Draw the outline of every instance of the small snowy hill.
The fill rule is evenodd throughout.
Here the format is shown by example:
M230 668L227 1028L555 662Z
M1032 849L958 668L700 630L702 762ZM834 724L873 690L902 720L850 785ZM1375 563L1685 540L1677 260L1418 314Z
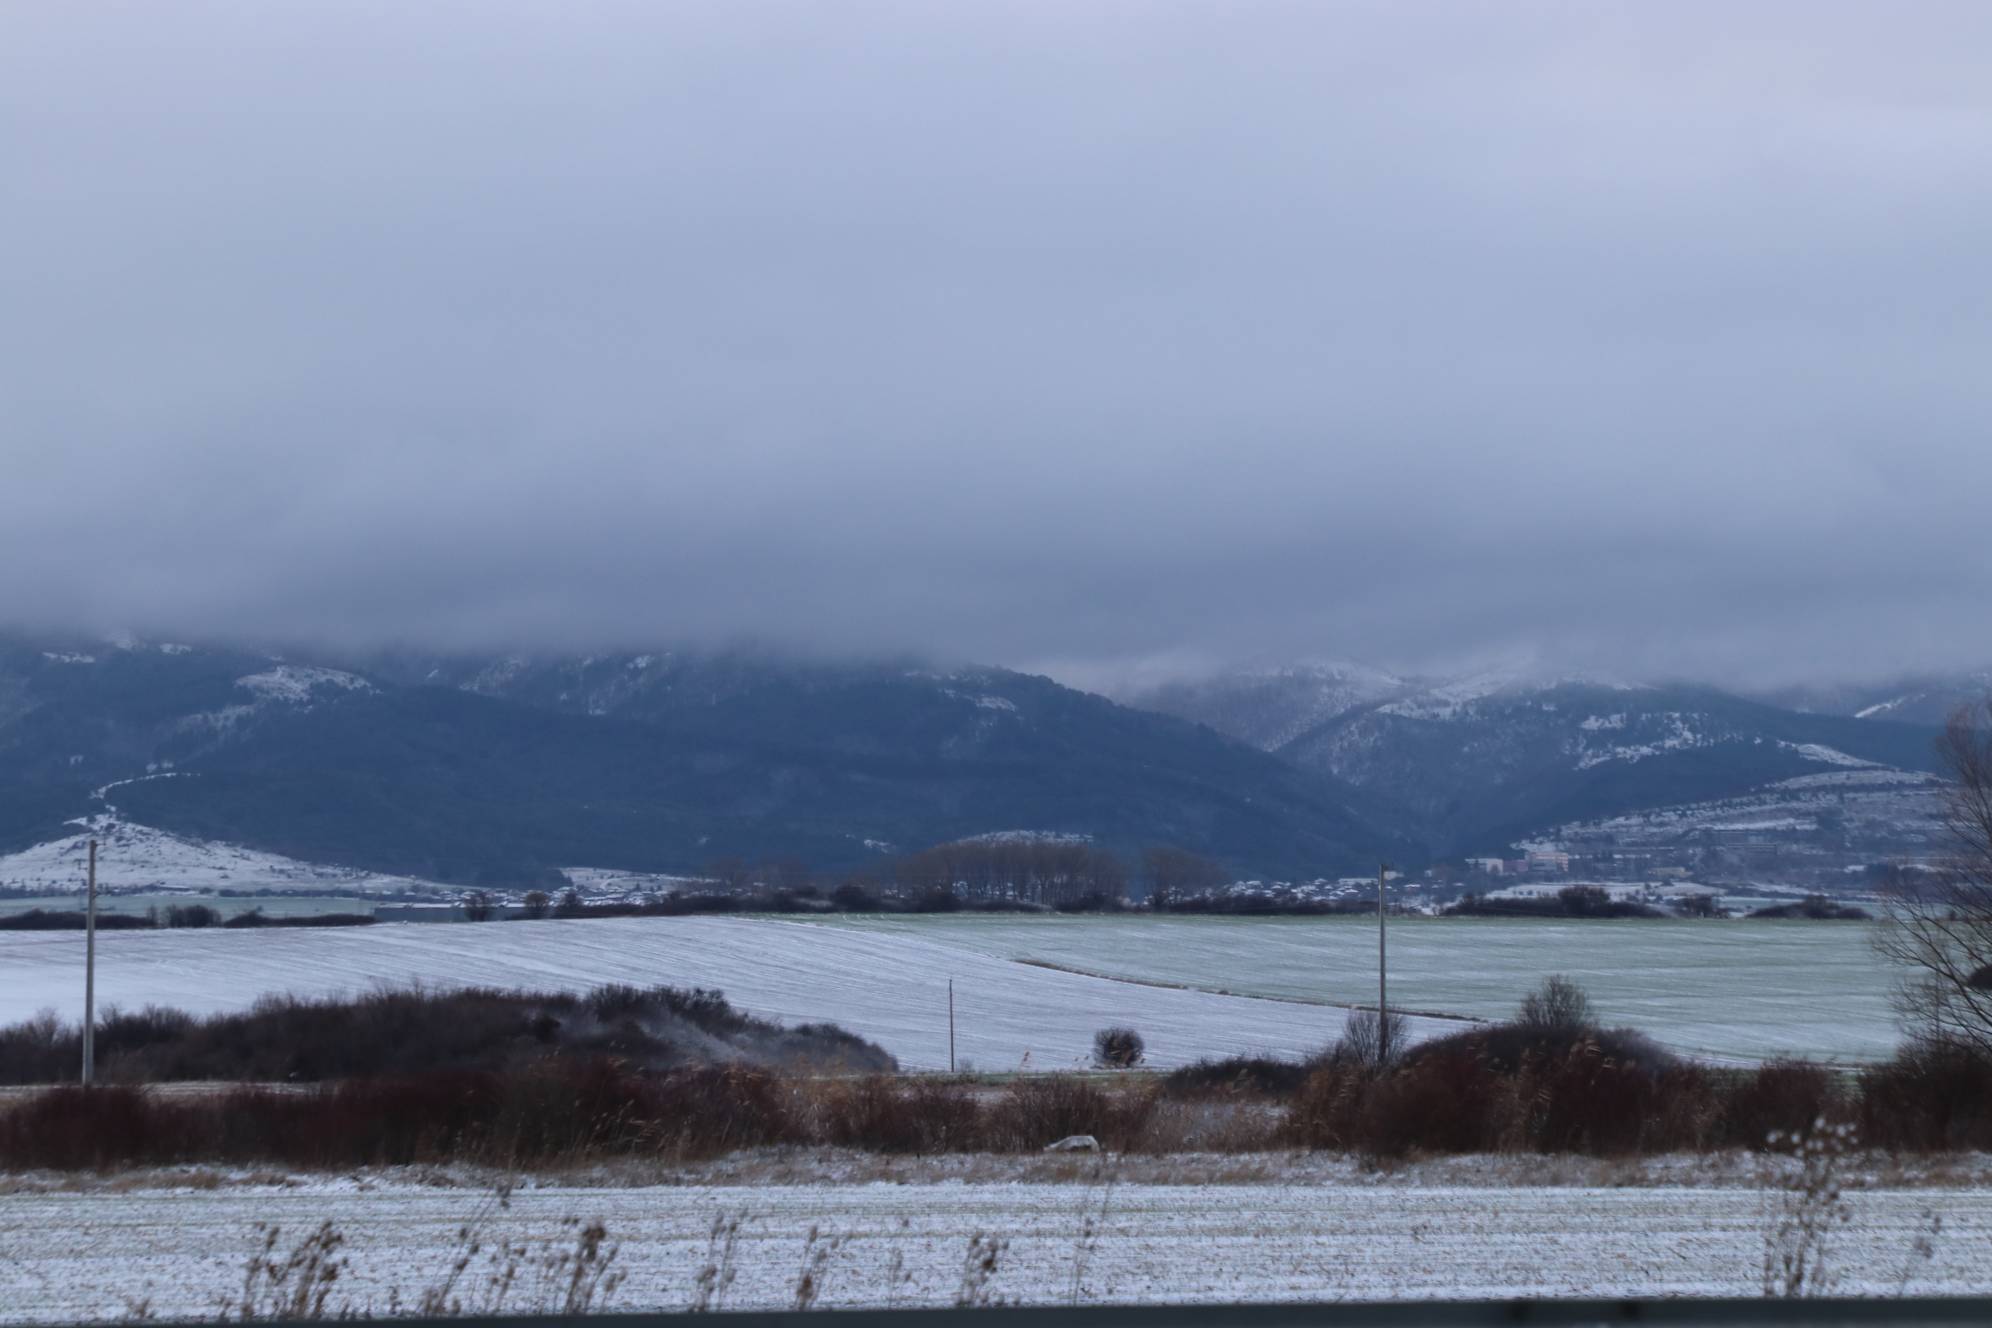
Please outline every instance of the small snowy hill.
M0 888L54 894L83 891L86 883L88 841L98 840L98 882L104 889L269 890L303 893L394 893L410 890L442 889L428 882L301 861L232 844L196 840L102 814L77 825L76 833L0 857Z

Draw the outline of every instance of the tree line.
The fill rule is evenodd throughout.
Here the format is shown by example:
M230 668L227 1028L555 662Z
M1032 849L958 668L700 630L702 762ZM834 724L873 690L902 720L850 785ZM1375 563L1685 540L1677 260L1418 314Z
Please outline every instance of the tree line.
M1182 911L1225 911L1231 898L1223 891L1232 874L1217 861L1175 846L1150 846L1130 861L1118 853L1080 839L990 837L944 843L897 857L871 869L829 875L814 873L801 860L780 857L754 865L733 857L708 864L697 887L617 904L583 900L572 888L556 896L535 889L524 895L517 917L728 911L951 911L959 908L1088 911L1128 908L1134 895L1144 895L1152 908ZM481 922L505 915L492 892L477 890L463 896L468 919Z

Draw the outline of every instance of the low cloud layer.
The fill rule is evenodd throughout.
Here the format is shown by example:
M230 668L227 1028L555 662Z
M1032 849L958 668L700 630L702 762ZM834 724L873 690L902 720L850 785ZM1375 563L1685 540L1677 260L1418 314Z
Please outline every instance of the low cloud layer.
M30 0L0 19L0 158L9 243L0 255L1 618L34 624L462 645L593 645L746 636L840 649L909 648L1030 666L1334 653L1416 668L1521 651L1574 667L1763 680L1879 673L1992 660L1985 494L1992 491L1992 7L1965 4L1525 5L1051 3L121 6Z

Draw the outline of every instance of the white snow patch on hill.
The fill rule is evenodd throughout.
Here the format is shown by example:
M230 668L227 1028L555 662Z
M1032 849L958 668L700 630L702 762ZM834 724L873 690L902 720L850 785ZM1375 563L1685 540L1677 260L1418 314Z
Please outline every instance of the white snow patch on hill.
M1779 742L1781 746L1807 759L1831 765L1853 768L1880 768L1878 763L1859 758L1822 744L1813 743L1795 744L1788 742Z
M1531 692L1547 692L1564 687L1589 687L1621 692L1651 690L1645 685L1596 674L1568 674L1544 677L1524 668L1500 668L1439 683L1420 692L1380 707L1380 713L1424 720L1450 721L1472 713L1480 702L1502 695L1521 696ZM1543 709L1555 710L1555 703L1542 702Z
M106 814L79 823L78 833L0 857L0 887L54 894L80 892L85 888L88 844L93 837L99 841L98 878L100 887L117 889L276 890L309 893L384 892L443 887L422 881L302 861L233 844L192 839Z
M308 708L318 692L370 692L376 690L372 684L358 675L326 668L282 664L272 669L236 679L236 687L251 694L253 701L189 715L179 722L182 729L202 727L223 730L271 705L288 705Z
M1892 767L1865 763L1855 768L1794 777L1772 784L1769 788L1798 790L1828 788L1854 789L1859 788L1879 789L1891 786L1933 786L1940 782L1935 776Z
M1455 720L1476 702L1514 688L1525 676L1517 671L1504 670L1485 673L1440 684L1413 696L1389 703L1379 708L1379 713L1423 720Z
M569 867L560 869L571 885L585 895L615 895L668 893L676 890L710 888L717 884L711 878L586 867Z
M493 663L468 680L461 684L461 690L484 695L499 695L510 682L526 670L529 661L517 655L506 657Z
M1871 764L1853 764L1779 781L1748 793L1727 798L1655 807L1605 818L1564 824L1543 835L1541 843L1570 850L1593 851L1605 846L1620 849L1690 844L1710 832L1814 833L1822 815L1832 814L1850 836L1866 841L1896 844L1902 849L1919 851L1940 841L1942 832L1941 781L1933 776Z
M1592 748L1580 738L1577 769L1587 769L1610 762L1621 761L1631 764L1656 755L1711 745L1712 741L1693 724L1701 716L1670 712L1661 717L1667 724L1666 733L1651 742ZM1623 728L1625 721L1624 715L1617 715L1618 725L1603 721L1594 728L1588 721L1580 726L1589 732Z
M285 664L274 669L240 678L235 684L264 700L301 704L310 702L314 690L322 687L340 690L373 691L373 685L358 675L320 667Z
M1040 830L1017 829L990 832L969 836L956 842L989 844L1002 843L1027 843L1080 845L1093 842L1094 836L1087 833L1075 833Z

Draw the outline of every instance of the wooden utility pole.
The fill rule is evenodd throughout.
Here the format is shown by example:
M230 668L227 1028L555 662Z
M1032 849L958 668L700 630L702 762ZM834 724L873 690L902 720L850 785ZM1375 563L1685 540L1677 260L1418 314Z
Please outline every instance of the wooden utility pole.
M97 893L96 873L97 841L91 838L88 845L86 924L86 969L85 1006L82 1033L82 1054L81 1081L84 1086L92 1085L94 1073L94 976Z
M1385 1058L1387 1047L1388 1026L1387 1021L1387 913L1385 899L1387 864L1380 864L1378 877L1379 905L1378 911L1379 931L1378 935L1379 949L1378 1053L1380 1061Z
M954 999L954 981L950 978L948 982L948 1004L949 1048L950 1074L954 1073L956 1068L955 1008Z

